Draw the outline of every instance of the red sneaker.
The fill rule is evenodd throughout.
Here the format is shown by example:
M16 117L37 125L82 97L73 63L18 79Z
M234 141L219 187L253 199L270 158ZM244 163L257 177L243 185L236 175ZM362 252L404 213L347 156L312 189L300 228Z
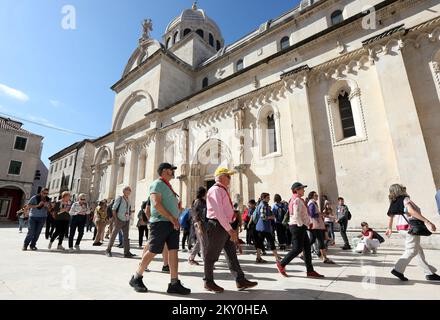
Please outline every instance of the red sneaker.
M285 270L285 267L282 266L279 260L278 262L277 260L276 264L277 268L281 275L285 276L283 277L288 277L288 276Z
M311 271L313 272L307 272L307 277L314 278L324 278L324 276L319 274L315 271Z

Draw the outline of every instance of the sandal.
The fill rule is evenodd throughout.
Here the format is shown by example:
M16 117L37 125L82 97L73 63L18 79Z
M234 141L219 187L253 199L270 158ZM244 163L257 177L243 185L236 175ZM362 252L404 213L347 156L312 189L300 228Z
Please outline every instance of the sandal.
M189 259L188 262L192 265L200 265L198 262L192 259Z

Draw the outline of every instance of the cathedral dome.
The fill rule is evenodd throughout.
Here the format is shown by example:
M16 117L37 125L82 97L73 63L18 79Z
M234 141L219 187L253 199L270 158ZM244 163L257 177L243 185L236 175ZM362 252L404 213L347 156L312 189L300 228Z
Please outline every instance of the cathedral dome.
M218 50L223 46L224 42L220 29L215 21L208 17L202 9L198 9L195 1L191 9L186 9L169 23L165 31L164 38L165 45L167 49L171 47L185 37L185 36L194 31L198 34Z

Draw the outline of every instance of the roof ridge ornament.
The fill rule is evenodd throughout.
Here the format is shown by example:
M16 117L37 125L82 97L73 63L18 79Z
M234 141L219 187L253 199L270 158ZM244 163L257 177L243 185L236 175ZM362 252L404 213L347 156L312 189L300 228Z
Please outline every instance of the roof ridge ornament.
M193 2L192 9L193 10L197 10L197 5L198 1L196 0Z

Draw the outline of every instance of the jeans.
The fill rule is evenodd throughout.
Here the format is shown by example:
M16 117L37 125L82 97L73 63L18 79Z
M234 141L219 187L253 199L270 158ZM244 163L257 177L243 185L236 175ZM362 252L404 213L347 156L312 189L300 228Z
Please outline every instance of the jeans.
M28 224L28 232L24 242L24 247L28 248L29 244L31 248L35 247L42 230L46 222L46 217L29 217Z
M347 247L349 247L350 246L348 238L346 233L348 224L348 220L346 219L342 219L344 220L339 220L340 228L340 233L342 238L344 242L344 246Z
M19 226L19 230L21 233L23 226L24 228L25 224L24 218L20 217L18 218Z
M312 263L311 251L311 247L309 238L307 234L307 227L303 225L300 227L296 225L290 225L289 228L292 235L292 248L284 258L280 262L282 266L286 266L288 264L296 257L302 252L304 253L304 258L307 270L307 272L312 272L314 271Z
M326 227L327 225L328 230L328 234L329 238L333 241L335 240L334 223L332 222L325 222Z
M76 229L78 229L78 237L76 241L76 246L79 246L81 241L84 234L84 230L86 222L87 216L85 215L76 215L72 217L70 225L69 242L69 248L73 248L73 242L75 235Z

